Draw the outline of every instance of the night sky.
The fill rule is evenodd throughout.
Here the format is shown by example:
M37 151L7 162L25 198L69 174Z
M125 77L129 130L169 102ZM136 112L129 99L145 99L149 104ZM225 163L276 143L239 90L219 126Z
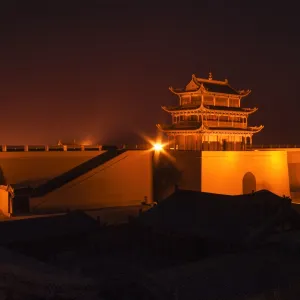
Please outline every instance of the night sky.
M161 105L176 104L179 99L168 90L168 86L183 87L190 81L192 73L206 78L211 70L214 79L224 80L226 77L235 89L252 89L252 94L242 100L242 107L259 107L258 111L248 119L251 125L266 125L262 132L254 136L253 144L300 143L299 103L300 99L300 30L298 5L280 1L246 1L144 1L35 1L10 1L0 3L1 65L0 71L1 127L0 144L43 144L54 143L61 139L65 141L90 139L94 142L107 143L128 143L137 142L136 134L142 132L153 136L156 132L155 123L170 121L168 115L161 110Z

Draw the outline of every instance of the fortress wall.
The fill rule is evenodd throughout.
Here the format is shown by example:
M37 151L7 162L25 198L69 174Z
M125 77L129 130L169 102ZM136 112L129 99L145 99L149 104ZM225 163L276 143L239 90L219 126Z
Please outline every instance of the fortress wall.
M153 169L154 175L154 200L159 201L164 199L174 192L175 185L177 184L179 188L184 189L199 191L201 190L201 170L200 166L201 158L201 151L167 151L166 154L161 153L156 160L154 159Z
M99 155L105 151L73 151L75 152L51 151L48 152L44 151L42 152L0 152L0 167L3 169L4 175L9 183L15 185L27 185L31 184L36 185L57 176L90 159L95 156Z
M178 182L178 187L182 189L192 190L197 191L201 191L201 151L175 151L175 154L173 151L172 155L175 159L177 167L180 173L180 179Z
M30 207L32 211L46 212L47 211L62 211L70 209L93 209L107 207L119 206L140 205L144 200L145 195L148 199L148 201L152 201L152 157L153 153L148 151L137 150L135 151L127 151L91 171L56 190L40 198L30 198Z
M208 192L233 195L247 193L253 189L256 190L267 189L276 194L290 196L289 175L287 160L287 151L202 151L202 192Z
M3 215L8 216L8 211L9 213L10 209L9 195L7 191L0 189L0 215Z
M298 201L300 200L300 149L298 148L289 148L291 149L287 149L287 155L289 172L289 176L290 186L291 196L293 200Z

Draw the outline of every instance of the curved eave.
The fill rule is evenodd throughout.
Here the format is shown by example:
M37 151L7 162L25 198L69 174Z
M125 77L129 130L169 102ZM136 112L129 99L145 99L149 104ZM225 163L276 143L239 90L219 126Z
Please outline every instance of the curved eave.
M199 83L195 74L192 74L192 80L200 89L201 83Z
M205 94L213 96L215 95L218 96L224 96L222 97L226 96L232 98L241 98L245 96L243 96L237 92L237 94L229 93L223 93L208 91L203 85L202 87L202 92Z
M220 113L218 114L223 113L231 115L249 115L257 111L259 109L255 107L255 108L252 109L239 111L229 110L216 109L208 108L204 106L203 106L201 110L204 112L209 112Z
M253 133L257 133L261 131L264 127L265 126L261 125L259 126L247 127L251 130L252 130Z
M197 105L197 106L185 109L184 108L182 109L171 109L166 106L161 106L161 108L165 111L169 113L179 113L180 115L180 112L188 112L186 113L192 112L196 112L200 110L201 105Z
M233 128L223 128L217 129L219 128L213 128L205 126L203 128L205 134L205 132L210 133L221 133L242 135L253 134L260 132L264 127L262 124L261 126L249 127L245 130L242 129L236 130Z
M243 97L241 98L248 96L251 92L251 90L248 90L244 91L238 91L238 92L240 96L241 97Z
M167 112L171 114L180 115L188 113L213 113L217 114L241 116L249 115L257 111L258 109L259 108L255 108L247 110L242 111L228 110L216 109L208 108L203 105L198 105L198 107L191 108L187 109L170 109L169 110L167 106L161 106L162 109Z
M187 129L183 129L185 128L181 129L177 128L171 129L163 129L161 125L160 124L156 124L156 127L162 132L171 134L194 133L200 132L202 128L202 126L197 127L199 128Z
M264 127L263 125L259 126L249 127L245 130L241 129L238 130L233 128L223 128L217 129L219 128L213 128L202 125L200 127L193 129L165 129L164 130L160 124L156 124L157 128L161 131L168 134L179 134L186 133L184 134L191 133L206 133L225 134L246 135L251 135L260 132Z
M186 91L188 90L176 91L177 90L173 88L173 87L169 87L169 89L173 94L177 95L181 95L185 94L194 93L199 91L200 87L198 89L192 90Z

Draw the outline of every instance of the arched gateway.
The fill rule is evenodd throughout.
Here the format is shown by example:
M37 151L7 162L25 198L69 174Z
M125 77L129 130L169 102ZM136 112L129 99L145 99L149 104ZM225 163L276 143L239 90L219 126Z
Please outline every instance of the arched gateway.
M244 176L242 181L243 189L243 194L249 194L256 191L256 179L253 173L249 172L247 172Z

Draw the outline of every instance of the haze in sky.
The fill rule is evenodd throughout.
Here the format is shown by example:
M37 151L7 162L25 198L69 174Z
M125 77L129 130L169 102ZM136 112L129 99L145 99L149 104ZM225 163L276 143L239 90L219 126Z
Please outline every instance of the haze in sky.
M30 2L20 0L1 4L0 54L1 60L0 79L0 98L2 111L0 122L1 130L0 144L39 144L56 143L59 139L81 141L86 139L102 143L129 143L138 141L136 133L141 131L149 135L155 135L157 122L170 122L169 116L161 110L161 105L177 104L178 99L168 90L168 86L183 87L188 83L193 73L200 77L207 77L211 71L214 79L224 80L226 77L235 89L252 89L252 94L242 100L242 107L258 107L259 111L249 117L249 125L265 125L263 131L254 137L254 144L265 144L300 143L299 95L300 31L296 6L272 3L268 6L259 2L227 1L200 1L189 3L185 1L170 2L116 1L42 1Z

